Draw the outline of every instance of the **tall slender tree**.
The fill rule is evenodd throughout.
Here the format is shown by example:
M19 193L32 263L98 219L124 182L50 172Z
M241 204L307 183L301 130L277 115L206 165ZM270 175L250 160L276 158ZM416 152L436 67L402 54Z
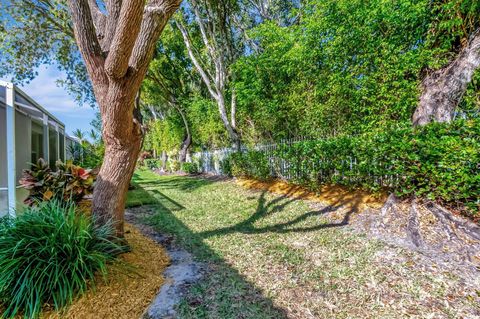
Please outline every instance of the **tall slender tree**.
M187 13L178 15L175 21L177 26L181 33L189 55L195 68L200 75L212 98L216 102L222 123L227 131L231 142L235 148L240 148L240 137L236 125L236 97L235 90L230 85L233 76L230 66L240 54L241 45L235 40L236 34L233 27L231 18L236 7L236 2L227 0L217 1L204 0L201 4L196 0L190 0L188 8L184 8ZM188 14L192 20L192 25L198 28L200 34L202 49L197 48L191 36L188 24Z

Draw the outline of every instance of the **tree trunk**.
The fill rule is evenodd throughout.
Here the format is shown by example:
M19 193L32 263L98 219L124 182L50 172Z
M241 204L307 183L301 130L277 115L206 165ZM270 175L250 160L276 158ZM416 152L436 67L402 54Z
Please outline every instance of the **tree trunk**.
M456 108L460 102L474 73L480 66L480 30L477 30L471 37L467 45L449 65L426 76L422 84L422 91L419 104L413 115L412 121L414 126L423 125L427 124L433 121L440 122L450 122L454 117Z
M129 140L116 142L105 142L106 146L104 160L98 176L94 190L92 209L97 223L101 225L110 222L112 222L116 230L117 237L123 237L124 233L124 211L127 191L136 163L140 151L141 139L133 137Z
M179 113L182 119L185 129L185 136L180 148L179 157L179 162L183 164L186 160L187 151L191 145L192 141L189 125L186 117L183 111L176 103L177 102L172 102L172 104L176 109Z
M107 97L99 99L102 116L102 133L105 146L105 152L104 159L97 178L93 196L92 211L98 224L103 224L107 222L113 222L116 229L116 236L123 237L124 233L123 224L126 195L131 178L133 174L140 150L143 136L141 125L135 117L135 104L137 93L129 88L134 87L129 81L119 81L110 85Z
M240 149L240 138L238 133L236 129L229 120L227 114L224 97L223 94L219 94L217 99L216 99L221 119L229 135L230 140L232 144L232 147L237 151L241 150Z
M169 19L180 5L181 0L149 0L147 4L142 0L126 0L122 1L108 0L104 2L107 15L99 7L97 1L77 0L67 0L73 24L75 39L86 66L100 110L102 119L102 137L106 146L104 159L96 183L93 196L92 212L99 224L114 222L117 237L123 237L124 208L129 182L132 176L141 146L142 138L142 129L139 120L134 117L135 99L154 53L156 43Z
M167 168L166 165L167 167L168 156L165 150L163 150L162 153L161 157L162 163L162 171L165 172Z
M191 144L191 138L190 134L188 134L184 137L186 138L183 140L179 154L179 161L180 163L184 163L186 160L187 152Z

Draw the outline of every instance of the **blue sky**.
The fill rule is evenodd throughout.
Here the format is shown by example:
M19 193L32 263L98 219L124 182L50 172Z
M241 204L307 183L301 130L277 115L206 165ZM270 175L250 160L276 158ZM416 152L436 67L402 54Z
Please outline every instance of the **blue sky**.
M38 69L38 76L28 84L18 86L26 93L65 124L65 128L68 134L78 128L84 131L89 131L91 128L89 124L94 117L95 113L94 109L87 105L81 106L61 87L57 86L56 81L58 79L64 78L64 74L56 69L55 66L43 66Z

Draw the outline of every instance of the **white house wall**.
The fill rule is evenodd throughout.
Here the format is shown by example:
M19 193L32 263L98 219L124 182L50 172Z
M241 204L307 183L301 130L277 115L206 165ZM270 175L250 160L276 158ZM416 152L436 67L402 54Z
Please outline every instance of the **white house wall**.
M10 212L14 213L15 207L17 211L27 194L25 190L19 187L18 182L22 175L23 170L29 168L32 161L32 120L36 123L34 130L38 133L37 137L42 139L42 143L37 143L41 150L37 149L38 153L46 160L53 164L59 159L64 159L65 134L64 125L51 114L22 91L17 88L7 91L6 87L12 88L12 84L0 81L0 217L8 212L8 205L13 208ZM7 104L14 105L13 112L7 112ZM13 134L7 135L8 126ZM11 117L12 121L7 123L7 119ZM12 147L8 147L10 143Z

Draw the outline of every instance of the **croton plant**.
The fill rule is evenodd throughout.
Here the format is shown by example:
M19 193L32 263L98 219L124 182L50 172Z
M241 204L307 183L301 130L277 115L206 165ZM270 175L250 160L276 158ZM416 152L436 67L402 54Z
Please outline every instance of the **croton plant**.
M52 171L43 159L39 159L36 164L32 165L31 169L24 170L23 175L19 182L21 186L29 191L29 195L24 203L30 206L42 201L48 201L54 198L79 202L86 196L93 192L95 177L91 170L75 165L70 161L63 162L57 161L56 166L56 170Z

